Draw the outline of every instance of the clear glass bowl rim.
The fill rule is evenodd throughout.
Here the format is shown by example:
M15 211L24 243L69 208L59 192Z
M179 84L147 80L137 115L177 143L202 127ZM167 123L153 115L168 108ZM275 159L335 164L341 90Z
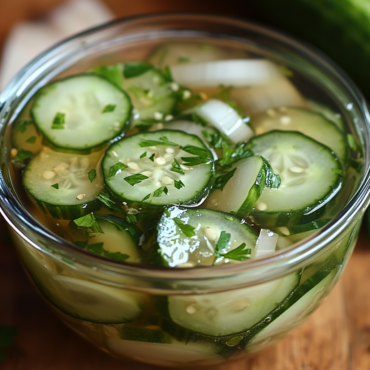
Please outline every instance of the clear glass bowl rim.
M134 265L122 262L113 261L82 250L72 244L49 232L37 222L21 207L16 198L7 186L2 173L0 173L0 211L10 226L25 240L38 250L48 253L46 249L39 245L24 233L24 229L37 230L38 234L56 251L61 255L88 267L99 266L99 270L108 273L147 280L166 281L199 281L222 277L242 276L244 272L250 272L254 269L254 276L259 276L258 271L262 271L265 277L255 278L254 282L266 281L272 278L286 274L319 255L326 246L343 232L350 225L362 215L369 203L370 188L369 163L370 151L369 142L366 142L364 157L366 168L365 174L360 185L352 198L336 217L334 222L329 223L321 232L311 239L290 249L282 251L271 256L238 264L227 264L218 266L176 269L142 265ZM34 59L20 71L0 94L0 126L3 137L4 133L5 110L8 101L16 96L19 89L25 82L26 71L43 62L58 49L74 40L83 38L120 25L130 27L130 23L145 21L159 22L164 19L195 20L205 22L215 22L251 31L273 39L289 48L322 68L339 82L349 93L361 111L362 119L366 123L364 128L364 138L370 138L370 116L368 104L358 89L346 74L332 61L322 53L314 48L270 28L248 21L237 18L189 13L156 13L119 19L90 29L72 36L51 47Z

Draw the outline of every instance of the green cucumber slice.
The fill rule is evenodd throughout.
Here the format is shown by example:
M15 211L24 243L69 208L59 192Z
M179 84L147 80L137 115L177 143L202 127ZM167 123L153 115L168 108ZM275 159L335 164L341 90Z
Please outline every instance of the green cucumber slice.
M297 131L302 133L310 137L332 149L340 160L342 164L346 164L348 153L346 139L342 133L333 122L328 120L324 115L304 109L286 107L278 109L271 109L266 112L251 117L251 123L257 135L263 134L272 130Z
M120 323L132 321L142 314L140 304L142 298L140 294L88 281L60 275L53 275L50 281L43 282L47 297L62 311L76 318L92 322L109 323Z
M136 134L126 138L112 145L107 151L102 163L103 172L106 184L114 194L122 200L136 204L151 206L159 206L177 204L194 204L198 202L208 193L214 170L213 155L202 141L196 136L173 130L161 130L154 132L148 132ZM179 167L176 171L172 171L174 168L175 158ZM190 158L191 164L185 165L187 161L181 158ZM121 170L113 171L115 166L121 166ZM190 153L195 148L196 153L200 152L200 155ZM186 152L186 146L191 146L190 151ZM200 164L195 163L199 158ZM180 180L183 185L179 184Z
M248 337L248 342L245 348L246 352L253 352L258 351L278 340L288 332L292 330L299 325L316 309L320 302L332 288L338 275L338 267L333 268L329 266L319 271L294 290L286 300L261 321L261 322L251 329L251 333Z
M204 209L200 209L194 210L175 207L171 207L164 212L157 227L158 233L156 243L158 246L158 253L161 255L163 264L170 267L183 267L210 266L214 264L231 263L244 260L249 258L253 255L257 237L253 230L246 224L241 222L240 218L220 212ZM227 258L226 254L243 244L245 242L244 250L250 249L249 253L242 254L239 259ZM215 249L220 239L222 231L231 235L229 240L222 249L222 255L215 254Z
M218 189L213 191L207 199L204 206L213 209L226 212L233 212L245 217L250 213L266 185L266 177L264 161L260 156L254 156L238 161L229 171L236 169L232 177L226 184L222 190Z
M42 148L42 137L37 130L34 124L31 120L20 120L16 122L14 127L12 131L12 144L18 151L20 150L29 151L35 154L39 152Z
M130 340L122 340L112 339L107 341L108 348L115 354L119 356L158 366L172 367L183 366L188 366L195 368L202 366L215 365L225 361L224 357L218 354L220 350L216 344L206 343L183 343L172 340L170 344L166 343L154 343L142 341Z
M102 173L98 164L102 154L98 152L93 153L89 155L78 155L55 152L46 148L32 159L27 166L23 174L23 185L27 192L44 213L48 214L57 219L76 219L99 208L101 204L96 198L104 186ZM90 171L95 171L96 177L91 181L88 176Z
M172 296L168 297L168 308L171 319L176 323L188 329L204 334L214 336L223 336L238 333L248 330L261 320L287 297L298 284L300 279L300 273L296 273L257 286L220 293L212 294L181 296Z
M250 149L256 154L260 155L269 160L274 172L279 174L281 178L281 186L277 189L265 188L261 196L257 201L255 207L250 214L253 221L265 228L291 225L309 222L318 218L325 208L326 204L337 195L342 186L341 167L338 159L330 149L307 136L293 131L279 131L275 130L255 137L248 144Z
M91 74L82 74L53 82L38 91L31 111L35 124L46 140L55 147L69 150L86 151L99 146L122 134L129 120L131 113L131 101L125 92L104 78Z
M141 257L138 248L138 244L143 232L135 225L130 224L125 220L123 218L112 215L95 215L95 218L99 225L102 232L91 232L85 227L78 227L74 221L70 221L69 228L73 236L71 237L75 244L87 250L115 260L133 263L141 263Z
M227 59L234 59L243 58L246 56L246 52L241 50L231 49L203 43L185 42L177 42L175 43L170 43L159 46L152 51L148 58L149 63L161 68L168 66L180 64L197 63Z
M166 80L160 71L149 65L146 64L147 68L142 68L143 73L127 78L125 78L125 70L129 66L132 68L136 66L139 71L141 63L131 63L122 66L123 72L122 88L128 93L134 106L134 124L138 123L142 120L149 119L154 119L159 120L163 119L172 112L177 100L174 92L178 87L172 88L172 84Z

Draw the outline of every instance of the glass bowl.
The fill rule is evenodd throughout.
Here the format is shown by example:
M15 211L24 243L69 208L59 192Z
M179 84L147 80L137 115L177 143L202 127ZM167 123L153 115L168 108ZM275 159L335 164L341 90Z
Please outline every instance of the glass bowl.
M299 325L316 309L332 289L342 272L354 248L363 215L369 201L369 114L367 104L357 89L341 70L319 52L274 31L244 21L214 16L183 14L166 14L119 20L84 32L63 41L37 57L17 75L0 95L1 151L0 201L2 214L9 225L16 248L29 277L58 317L76 332L97 347L114 356L166 367L188 367L212 365L242 358L262 349L282 338ZM173 269L116 262L80 249L46 228L28 212L18 191L10 159L11 140L9 127L39 88L54 79L85 71L95 65L110 64L125 60L143 60L152 48L162 42L190 40L225 46L270 59L293 72L292 79L304 95L334 107L341 115L348 132L352 133L361 149L358 169L345 180L348 185L340 194L346 206L337 211L334 219L319 231L270 256L237 264L228 264L211 267ZM210 309L204 314L211 327L221 311L237 312L237 320L247 320L250 309L265 312L263 319L246 330L235 329L235 333L223 336L198 333L173 322L168 311L169 302L176 302L188 319L197 312L199 301L211 303ZM253 298L265 289L278 290L283 282L295 280L299 284L282 302L254 307ZM232 323L238 329L240 321Z

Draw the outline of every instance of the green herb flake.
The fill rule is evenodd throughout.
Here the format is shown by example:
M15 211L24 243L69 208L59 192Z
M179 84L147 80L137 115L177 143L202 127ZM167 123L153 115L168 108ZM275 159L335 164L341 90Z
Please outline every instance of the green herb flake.
M340 169L336 168L333 168L331 169L333 173L340 175L344 174L342 173L344 172Z
M130 256L126 254L122 254L121 252L114 252L114 253L104 250L103 253L104 256L106 257L114 260L123 262L123 261L127 260Z
M32 157L33 156L33 152L24 150L23 149L19 151L18 152L14 159L14 162L21 162Z
M88 243L87 241L74 241L73 243L79 247L83 249L85 249L87 247Z
M173 82L173 79L171 70L169 66L165 66L162 72L162 75L167 82Z
M155 158L155 153L154 153L148 158L153 162L154 162Z
M178 161L175 159L177 158L175 158L172 164L172 166L171 171L184 175L185 173Z
M104 250L103 245L105 244L101 242L102 243L98 243L92 244L87 245L87 250L98 254L102 254Z
M277 189L279 188L281 183L281 179L280 175L274 173L272 168L268 161L264 158L262 157L264 163L265 171L266 183L266 187L273 189ZM261 179L262 175L258 176L256 181L258 184Z
M103 114L106 113L112 112L116 109L116 105L109 104L107 105L106 105L103 109L101 113Z
M234 168L234 169L222 175L219 175L216 177L213 189L214 190L218 189L222 191L227 183L233 176L237 168Z
M357 146L356 141L353 135L351 134L347 134L347 141L350 148L355 151L358 149Z
M140 201L143 202L150 198L151 194L151 193L148 194Z
M168 188L165 186L163 186L154 191L153 196L154 197L160 197L164 192L167 196L168 192Z
M140 159L144 158L145 156L146 158L147 152L144 152L144 153L140 155Z
M36 136L33 136L31 137L25 141L28 143L35 143L36 141Z
M110 194L104 191L102 191L102 192L98 194L97 199L102 203L110 210L115 212L119 212L125 214L126 214L122 209L117 206L114 200L112 200Z
M221 231L221 233L218 241L215 248L215 253L216 257L220 257L218 256L220 255L222 250L228 247L231 238L231 234L224 231Z
M31 121L23 120L16 122L16 126L15 130L16 132L18 131L22 133L25 133L26 130L29 125L33 124L33 122Z
M84 216L74 220L73 221L77 226L82 227L91 228L93 232L102 233L104 233L103 232L95 217L93 213L91 213Z
M97 74L104 77L115 85L121 88L122 86L122 74L120 65L114 65L112 66L104 66L93 68L93 73Z
M165 212L166 217L170 217L170 213L167 208L166 210L165 208L164 214Z
M186 63L190 62L190 58L188 57L180 57L182 56L178 57L178 63Z
M59 184L57 183L54 184L50 186L54 188L56 189L59 189Z
M230 216L227 216L226 214L225 219L229 221L234 221L234 218Z
M131 78L139 76L143 74L153 68L149 63L144 62L140 62L138 63L128 63L124 64L123 73L124 78Z
M243 249L247 246L245 245L247 244L243 243L241 245L225 254L222 254L223 257L229 259L241 261L244 261L251 258L251 249Z
M207 149L190 145L188 145L181 148L184 151L190 154L196 155L193 157L181 157L181 158L184 162L183 164L187 166L193 166L203 164L208 164L213 162L213 158L210 153Z
M109 168L109 177L113 177L114 176L119 172L124 171L127 167L128 166L120 162L117 162L117 163Z
M52 123L52 129L64 129L65 121L65 113L58 112L55 116Z
M95 169L93 169L89 171L88 174L89 179L91 183L92 183L95 178L96 178L97 174Z
M181 180L174 180L174 186L178 189L180 189L186 186L185 185Z
M246 143L239 143L234 147L227 144L223 144L223 152L222 159L218 161L218 164L223 167L225 166L229 166L235 162L245 158L247 158L254 155L253 151L248 147Z
M148 177L144 175L140 174L136 174L124 178L124 180L132 186L133 186L140 183L144 180L148 179Z
M195 230L194 232L195 227L194 227L189 224L185 224L185 222L178 218L173 218L173 220L175 223L180 229L187 237L191 237L196 235Z

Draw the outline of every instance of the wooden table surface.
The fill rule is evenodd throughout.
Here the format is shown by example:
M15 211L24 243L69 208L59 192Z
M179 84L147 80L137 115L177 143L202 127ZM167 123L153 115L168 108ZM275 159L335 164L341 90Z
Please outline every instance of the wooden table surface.
M368 287L370 279L370 242L362 230L355 252L338 284L324 303L302 326L281 342L262 353L242 362L213 367L214 370L370 370L370 296ZM92 347L57 320L32 287L21 267L14 249L6 233L2 232L2 240L0 246L0 324L17 325L19 333L15 345L6 350L7 358L0 366L0 370L130 370L153 370L158 368L135 363L118 362L99 350ZM0 230L4 230L4 221L0 219Z

